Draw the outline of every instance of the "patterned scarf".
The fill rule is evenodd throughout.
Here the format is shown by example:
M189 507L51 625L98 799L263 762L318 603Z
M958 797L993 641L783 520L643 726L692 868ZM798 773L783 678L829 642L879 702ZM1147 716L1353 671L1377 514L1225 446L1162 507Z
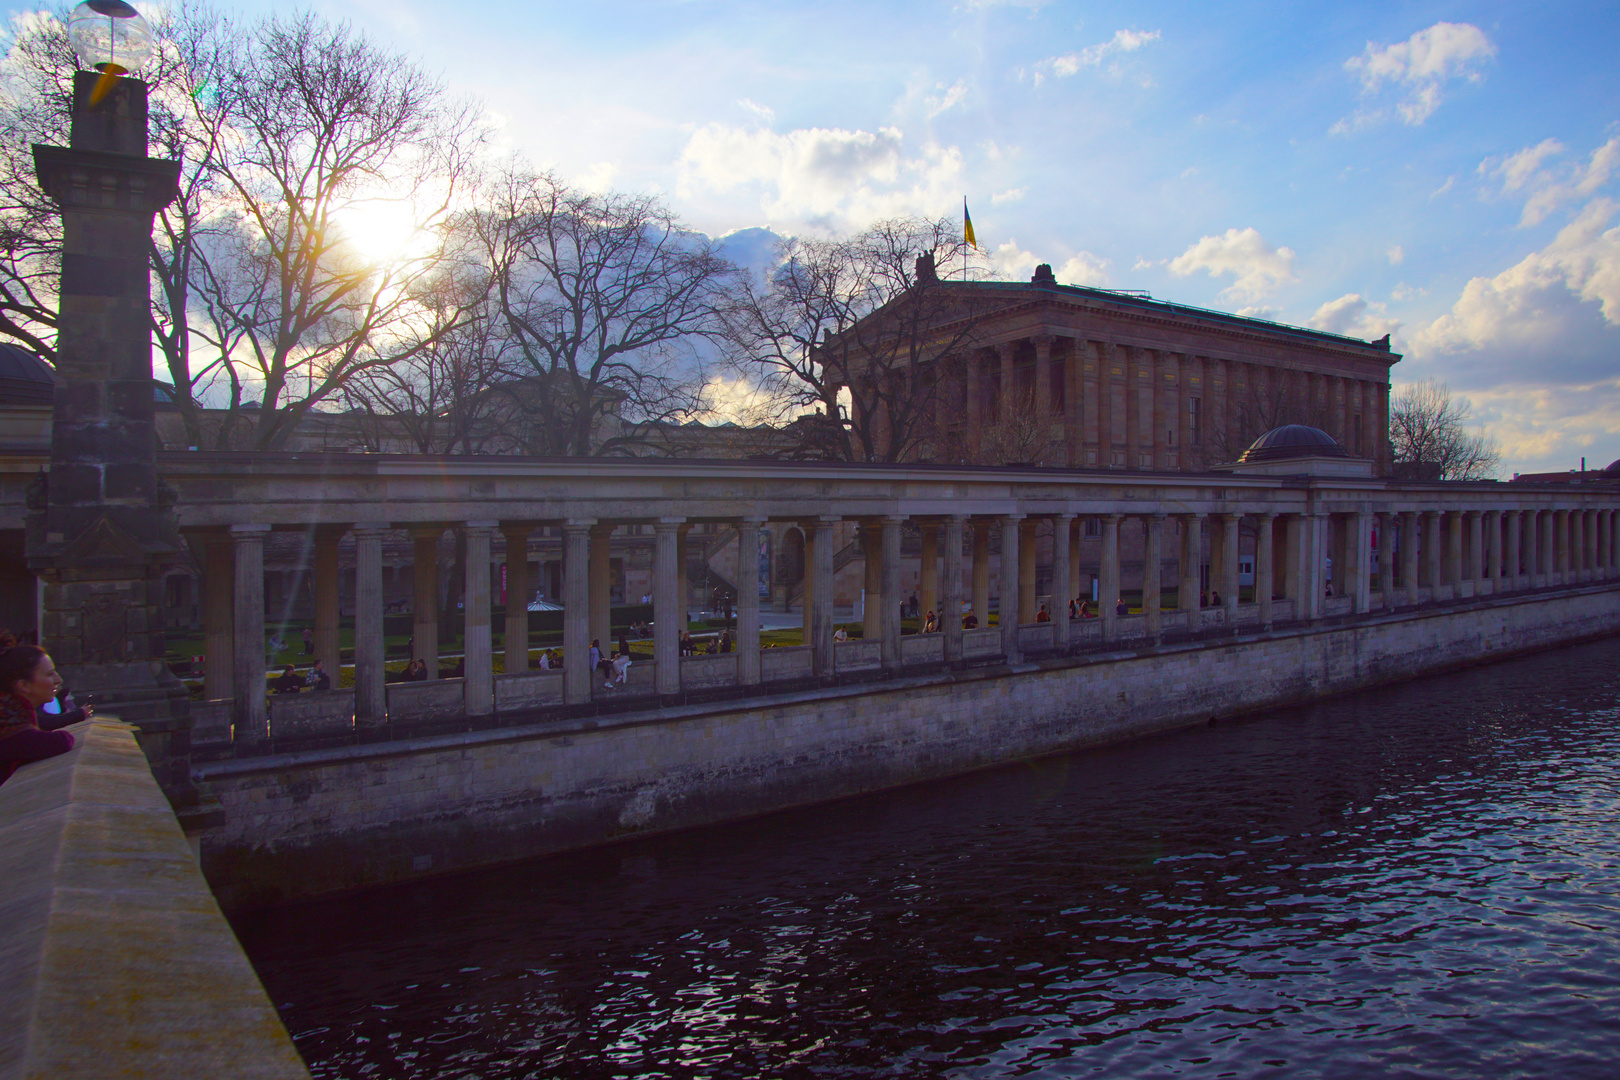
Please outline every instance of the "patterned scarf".
M38 726L34 707L13 693L0 693L0 740L24 730L37 730Z

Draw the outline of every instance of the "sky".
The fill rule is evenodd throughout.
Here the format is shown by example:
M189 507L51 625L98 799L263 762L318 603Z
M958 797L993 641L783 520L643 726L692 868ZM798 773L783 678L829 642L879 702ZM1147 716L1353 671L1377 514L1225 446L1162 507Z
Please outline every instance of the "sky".
M1396 383L1435 377L1464 397L1503 450L1503 474L1603 465L1620 457L1620 5L1444 3L1275 4L1083 3L1035 0L786 4L672 0L602 4L425 0L323 0L312 8L415 60L485 108L496 144L587 187L657 193L691 226L716 236L764 227L777 235L848 233L892 214L959 215L964 197L997 276L1026 278L1043 261L1065 282L1146 291L1162 298L1370 338L1393 333ZM287 6L237 0L229 10L251 18ZM732 248L746 257L763 233L743 233Z

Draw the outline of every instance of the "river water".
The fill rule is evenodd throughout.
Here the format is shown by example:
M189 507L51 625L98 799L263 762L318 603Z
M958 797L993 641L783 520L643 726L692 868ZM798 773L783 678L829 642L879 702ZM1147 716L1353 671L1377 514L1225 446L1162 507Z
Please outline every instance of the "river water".
M237 929L315 1077L1492 1077L1616 1077L1620 1057L1620 638L1113 747L736 824L246 916Z

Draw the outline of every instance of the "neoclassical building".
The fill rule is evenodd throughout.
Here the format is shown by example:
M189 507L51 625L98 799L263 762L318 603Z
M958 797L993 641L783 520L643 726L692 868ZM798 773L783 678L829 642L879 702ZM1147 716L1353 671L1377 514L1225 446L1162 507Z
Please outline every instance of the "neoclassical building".
M959 464L1021 463L1076 468L1197 472L1237 458L1255 437L1282 424L1307 424L1330 433L1352 456L1373 460L1375 474L1388 475L1391 465L1388 425L1390 367L1400 359L1386 337L1371 341L1153 299L1142 293L1059 285L1046 264L1027 282L939 280L928 260L919 260L917 288L869 318L879 329L860 326L823 342L824 353L846 345L849 391L856 429L883 444L903 425L909 444L898 460ZM892 347L913 297L926 295L930 341L908 350ZM888 422L919 397L927 399L924 422ZM861 344L849 349L847 338L864 334Z

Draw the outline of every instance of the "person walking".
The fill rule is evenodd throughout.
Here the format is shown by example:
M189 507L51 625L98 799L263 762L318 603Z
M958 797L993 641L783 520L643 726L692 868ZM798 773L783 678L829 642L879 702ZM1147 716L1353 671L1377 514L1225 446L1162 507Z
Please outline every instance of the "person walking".
M311 628L305 627L302 632L303 650L304 655L313 655L314 649L314 636Z

